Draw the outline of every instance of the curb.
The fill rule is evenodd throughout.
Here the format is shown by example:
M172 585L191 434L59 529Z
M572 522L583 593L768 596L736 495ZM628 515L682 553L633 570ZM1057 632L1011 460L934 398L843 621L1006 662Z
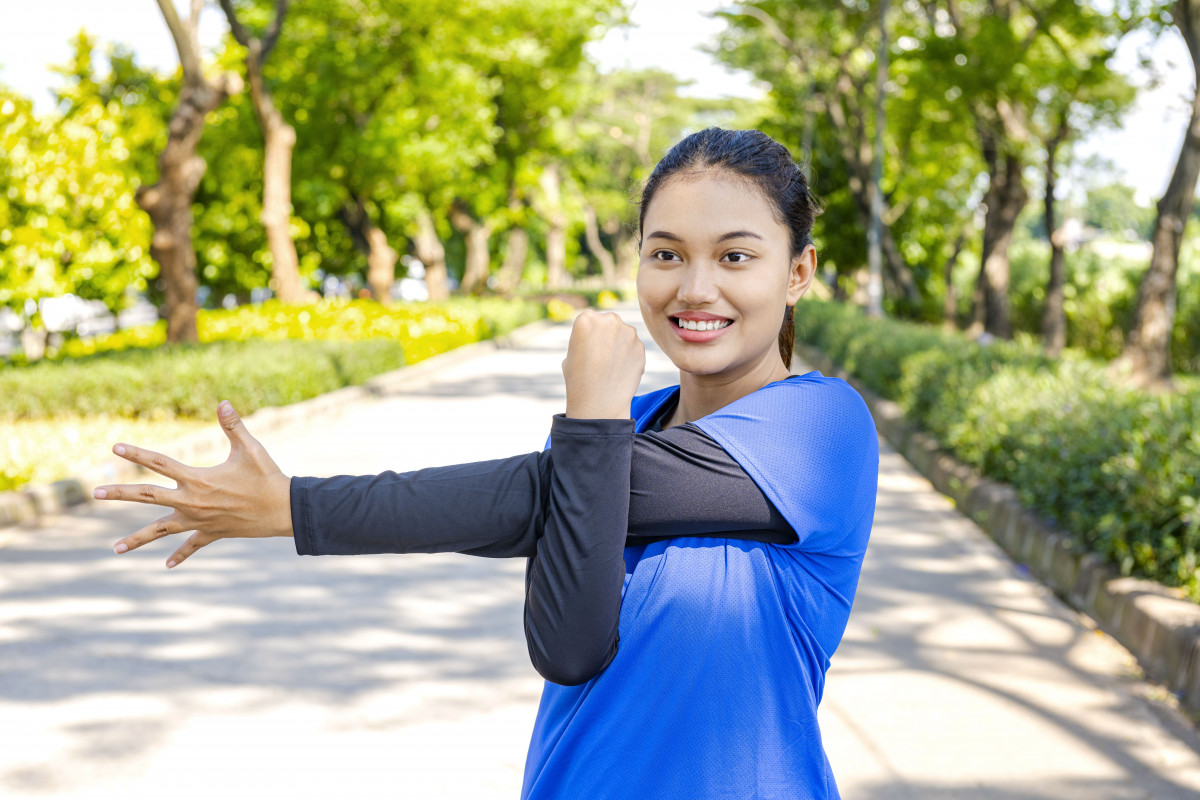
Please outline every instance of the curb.
M286 406L264 407L242 419L257 434L272 432L326 415L353 402L399 394L423 387L440 371L497 350L518 347L560 323L544 318L517 328L503 336L467 344L423 360L415 364L377 375L360 385L346 387ZM84 468L78 474L47 484L29 484L16 491L0 492L0 530L16 526L36 527L43 518L91 501L92 490L98 485L129 482L153 473L116 456L111 456L102 461ZM228 440L218 428L178 439L170 443L172 457L185 463L218 463L227 456Z
M1020 503L1017 492L1009 485L990 481L940 448L938 442L909 423L897 403L879 397L816 348L798 340L795 352L824 374L841 378L851 384L866 401L880 433L920 472L1020 564L1072 606L1094 619L1102 630L1112 636L1135 656L1149 678L1165 685L1189 711L1200 712L1200 606L1186 599L1183 592L1149 580L1121 576L1118 570L1076 542L1071 534L1055 527Z

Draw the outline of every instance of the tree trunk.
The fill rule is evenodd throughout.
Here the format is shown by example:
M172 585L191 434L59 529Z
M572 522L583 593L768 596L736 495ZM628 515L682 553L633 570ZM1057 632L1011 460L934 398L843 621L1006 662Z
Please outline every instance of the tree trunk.
M622 223L619 217L613 216L605 223L604 230L612 237L616 261L614 278L616 286L629 286L635 282L635 270L639 260L639 254L628 227Z
M920 292L912 272L902 255L895 241L890 225L885 222L882 225L882 251L884 258L885 275L889 278L896 296L902 296L914 303L920 302Z
M1059 356L1066 344L1066 324L1064 304L1064 288L1065 280L1063 231L1058 227L1054 205L1054 198L1056 186L1056 159L1057 149L1065 139L1069 130L1064 116L1056 134L1047 143L1047 156L1045 170L1044 221L1051 246L1051 258L1042 324L1044 351L1053 358Z
M616 277L616 266L612 255L603 244L600 238L599 231L595 209L589 204L585 204L584 208L585 216L585 233L588 246L594 256L599 262L604 285L610 287L615 285Z
M229 96L226 83L213 84L201 79L199 83L185 83L168 125L168 141L158 160L160 178L156 184L140 186L136 193L136 202L149 216L155 228L150 249L151 255L160 266L160 273L164 286L164 316L167 322L167 342L194 342L198 340L196 327L197 295L196 257L191 234L193 221L192 202L207 165L196 152L204 127L207 114L219 106Z
M1123 352L1114 366L1129 368L1132 382L1140 386L1166 388L1170 386L1172 373L1170 346L1176 308L1176 282L1179 254L1186 222L1192 208L1197 180L1200 175L1200 90L1193 96L1191 116L1171 180L1157 207L1151 263L1140 284L1134 321ZM1183 35L1191 56L1196 79L1200 82L1200 2L1196 0L1179 0L1173 8L1172 19Z
M390 305L392 301L391 290L396 278L394 269L399 255L389 244L385 233L379 228L370 223L369 219L366 233L370 246L367 256L368 262L367 282L373 298L382 305Z
M160 276L164 285L164 308L160 311L167 321L167 342L197 342L196 320L197 300L196 256L191 237L193 198L206 168L205 162L196 153L208 113L223 103L230 92L240 90L233 76L225 75L213 82L203 76L198 39L199 18L203 7L203 0L192 0L188 20L182 21L172 0L156 0L174 42L183 74L183 82L178 101L168 123L168 141L158 160L160 178L153 186L141 185L136 192L136 202L148 214L154 227L150 254L160 266Z
M976 286L973 331L977 333L981 329L998 338L1009 339L1011 335L1008 295L1010 267L1008 254L1017 218L1029 198L1021 175L1023 164L1014 152L999 153L997 144L991 136L985 136L985 158L989 165L989 186L983 200L986 207L981 264Z
M945 261L943 270L945 285L945 297L943 311L943 328L952 331L957 329L957 295L953 280L953 272L965 242L965 232L960 232L956 238L950 255Z
M304 303L307 293L299 275L297 251L290 232L291 200L291 172L292 154L296 139L295 129L284 120L263 87L261 74L250 69L249 64L252 59L247 57L251 94L263 133L265 145L263 199L261 220L265 229L272 260L272 286L277 297L284 303Z
M561 200L561 180L558 163L550 163L544 170L540 181L544 196L544 206L543 213L549 226L546 243L547 288L552 290L565 288L567 284L566 258L567 222Z
M529 234L523 227L514 227L508 233L504 260L496 279L496 288L499 293L508 295L516 290L522 278L529 247Z
M449 296L448 276L444 248L438 236L432 214L424 208L418 216L418 228L413 243L417 257L425 266L425 278L431 302L445 301Z
M449 218L454 228L464 235L466 246L466 262L459 292L479 295L486 288L490 270L490 260L489 245L492 228L491 223L480 223L458 202L451 207Z
M23 354L27 361L32 362L43 358L47 349L49 332L46 328L34 325L32 320L26 318L25 323L20 332L20 338Z
M263 205L260 219L265 229L272 260L272 277L270 283L276 297L285 303L301 303L311 298L300 278L296 249L290 233L291 199L291 160L296 138L295 130L285 120L274 104L263 78L263 64L278 40L290 0L275 0L275 14L262 37L252 37L237 16L231 0L219 0L234 37L247 51L245 63L251 99L264 139Z
M849 56L845 55L841 64L834 91L822 93L821 99L829 116L842 156L848 167L847 183L861 222L866 227L870 226L874 191L871 175L874 170L874 157L869 137L865 128L866 110L869 104L864 85L856 83L851 76L848 61ZM902 296L915 303L920 301L920 291L910 269L895 243L890 224L891 209L886 196L882 194L879 198L881 213L881 242L885 271L883 276L887 293Z
M395 265L398 257L396 252L390 245L384 232L373 223L362 197L352 193L353 204L345 204L339 214L356 247L366 256L368 265L366 281L373 299L384 305L391 304L391 288L395 281Z

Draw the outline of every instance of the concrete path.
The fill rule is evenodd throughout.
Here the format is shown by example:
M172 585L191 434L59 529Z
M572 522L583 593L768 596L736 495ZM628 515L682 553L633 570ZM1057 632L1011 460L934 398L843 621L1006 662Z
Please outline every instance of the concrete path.
M452 555L297 558L289 541L218 543L169 573L162 566L172 547L163 543L117 558L110 543L159 515L160 509L94 503L36 529L9 533L0 551L0 798L49 798L515 798L541 682L528 663L521 628L523 563ZM1129 655L1031 580L883 442L876 524L846 638L833 658L820 715L827 750L846 800L976 798L1163 798L1200 798L1200 741L1190 727L1135 676ZM519 350L502 350L449 368L404 394L352 407L321 424L261 438L288 474L370 473L506 456L542 448L552 414L563 409L561 371L569 329L558 325ZM671 364L652 349L643 391L675 382Z

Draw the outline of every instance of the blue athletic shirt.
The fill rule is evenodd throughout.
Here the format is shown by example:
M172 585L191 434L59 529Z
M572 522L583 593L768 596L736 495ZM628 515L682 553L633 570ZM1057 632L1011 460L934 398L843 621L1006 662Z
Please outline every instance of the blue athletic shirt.
M733 538L685 537L626 547L617 652L604 671L579 686L545 684L527 757L522 800L629 798L732 800L823 800L840 797L821 740L817 716L827 670L847 624L873 520L878 476L878 444L872 419L863 399L845 381L813 372L774 382L694 422L738 462L797 532L795 544L774 544ZM674 386L633 398L631 409L636 431L642 433L679 392Z

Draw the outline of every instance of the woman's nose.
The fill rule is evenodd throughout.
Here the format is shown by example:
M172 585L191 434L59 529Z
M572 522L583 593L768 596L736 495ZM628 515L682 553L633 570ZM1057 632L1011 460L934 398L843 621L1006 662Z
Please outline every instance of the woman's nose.
M701 263L688 265L683 271L677 294L677 299L690 305L696 305L715 302L719 294L714 271L710 265Z

